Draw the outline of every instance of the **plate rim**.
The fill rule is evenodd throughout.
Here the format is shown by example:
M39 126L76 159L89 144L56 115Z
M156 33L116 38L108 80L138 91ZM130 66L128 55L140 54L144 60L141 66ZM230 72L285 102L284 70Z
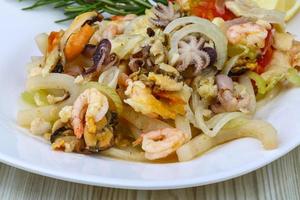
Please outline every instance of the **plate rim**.
M191 179L185 180L179 179L179 181L173 180L161 181L125 180L121 178L109 178L97 177L99 178L94 180L90 179L88 180L82 176L72 176L72 173L68 174L63 174L59 172L34 165L30 164L29 161L25 162L20 159L16 159L10 156L5 155L0 152L0 162L19 169L32 173L64 181L95 186L123 189L146 190L158 190L175 189L179 189L195 187L217 183L228 180L247 174L265 166L275 161L283 156L287 154L298 146L299 146L299 142L294 142L285 148L283 148L277 153L273 154L266 159L261 159L256 162L251 162L244 166L240 167L224 172L218 173L213 176L207 176L209 178L202 178L206 176L202 176ZM164 165L172 165L170 164L161 164ZM1 128L6 128L4 127L0 125ZM277 151L276 150L268 150L271 151ZM126 162L132 162L130 161L123 161Z
M62 172L62 170L54 170L48 167L32 164L32 162L28 160L21 160L23 158L11 156L0 151L0 162L22 170L24 170L36 174L61 180L77 183L90 185L108 187L113 188L130 189L153 190L175 189L186 188L205 185L221 182L244 175L267 165L285 155L300 145L300 141L292 141L287 145L274 150L274 153L263 159L255 160L246 164L248 165L233 168L223 172L217 173L213 175L198 176L190 179L179 179L170 181L170 179L162 181L161 180L153 181L143 179L139 180L134 180L118 178L105 177L93 175L81 175L79 174ZM26 135L23 132L12 128L8 128L5 124L0 123L0 132L5 131L12 134L16 134L16 130L19 134ZM1 112L0 117L7 118ZM294 20L300 18L299 14ZM124 162L133 163L129 161L121 161ZM166 165L171 165L173 164L163 164ZM50 147L48 151L51 151ZM174 165L179 163L174 163Z

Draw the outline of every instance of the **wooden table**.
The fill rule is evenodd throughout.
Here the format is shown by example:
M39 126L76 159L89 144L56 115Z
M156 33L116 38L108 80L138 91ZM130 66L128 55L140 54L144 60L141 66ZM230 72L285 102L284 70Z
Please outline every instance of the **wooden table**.
M142 191L115 189L105 188L78 184L62 181L37 175L20 170L0 163L0 200L27 199L33 200L38 199L53 199L57 200L64 199L82 199L86 200L93 199L126 199L130 200L139 199L161 199L163 200L168 199L191 200L195 199L206 200L217 199L224 200L242 199L277 200L300 200L300 147L282 158L261 169L241 177L221 183L193 188L176 190L154 191Z

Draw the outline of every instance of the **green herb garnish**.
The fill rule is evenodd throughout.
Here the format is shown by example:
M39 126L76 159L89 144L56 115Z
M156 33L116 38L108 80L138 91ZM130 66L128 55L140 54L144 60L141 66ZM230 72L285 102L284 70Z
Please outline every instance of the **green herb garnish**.
M40 7L48 5L52 5L54 9L62 9L67 17L65 19L57 20L57 23L69 20L74 18L78 15L86 12L95 10L101 13L104 12L114 15L122 15L133 14L140 15L144 13L146 9L148 9L152 7L150 0L36 0L34 4L28 7L23 8L23 10L31 10ZM154 0L154 2L159 2L167 5L168 0ZM18 0L21 1L27 1L25 0Z

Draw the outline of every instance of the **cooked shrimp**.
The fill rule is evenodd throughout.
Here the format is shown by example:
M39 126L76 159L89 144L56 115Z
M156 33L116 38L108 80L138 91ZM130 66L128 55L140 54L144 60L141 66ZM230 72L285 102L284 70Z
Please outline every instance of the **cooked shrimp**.
M185 134L181 131L177 129L173 128L165 128L158 130L149 132L142 135L142 148L145 152L145 157L150 160L153 160L167 157L167 156L176 151L179 147L183 145L186 140L186 138Z
M75 134L77 138L81 138L85 130L89 131L90 132L94 132L96 131L96 127L95 123L98 122L104 117L108 110L109 106L107 98L101 93L96 89L92 88L86 90L78 97L74 103L72 113L72 125L74 130L74 134ZM83 118L85 114L85 121ZM86 124L84 125L84 120Z
M116 24L111 24L107 26L103 32L102 37L104 38L111 39L115 36L121 33L119 32L118 27Z
M123 33L125 28L128 24L129 22L135 18L136 18L136 15L130 14L129 15L123 16L114 16L110 19L112 19L111 24L108 25L105 29L102 34L102 38L106 38L111 39L115 36Z
M227 37L230 43L235 44L244 44L250 47L254 47L263 48L265 45L265 39L267 38L268 34L267 28L263 26L252 22L247 22L249 23L240 24L231 26L227 31Z
M112 16L111 19L113 21L128 21L132 20L137 17L135 14L127 14L129 15L121 16Z

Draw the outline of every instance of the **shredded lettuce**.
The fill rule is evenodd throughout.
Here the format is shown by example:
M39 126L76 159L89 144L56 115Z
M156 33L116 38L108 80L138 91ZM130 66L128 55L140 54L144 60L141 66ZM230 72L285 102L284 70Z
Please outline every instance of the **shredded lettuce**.
M251 71L252 72L248 72L248 77L254 81L256 86L258 90L258 94L257 94L256 98L260 99L262 97L275 88L275 87L280 81L286 77L285 73L281 74L274 74L271 78L266 81L262 76L256 73Z
M44 90L39 90L37 91L26 91L21 94L21 99L27 104L34 106L42 106L49 105L47 98L48 93Z
M37 106L36 105L34 98L34 94L32 92L26 91L21 94L21 99L26 103L33 106Z
M284 74L279 74L275 75L274 73L274 76L272 78L267 81L266 80L267 84L266 93L270 91L282 80L286 77L286 73L282 73Z
M229 57L233 57L239 55L243 53L243 54L247 54L249 52L249 48L247 46L243 45L229 45L228 48L228 55Z
M290 56L285 52L279 51L275 50L277 51L274 51L273 56L271 62L267 67L265 72L259 75L254 72L249 72L248 75L250 79L254 80L256 85L258 89L258 93L257 97L258 99L265 96L267 93L274 89L277 84L281 81L287 78L288 71L291 69L290 58Z
M226 63L224 68L222 71L222 73L227 75L234 66L236 66L237 63L241 58L246 57L251 59L252 60L256 59L257 54L255 50L253 50L248 47L244 45L229 45L228 48L228 56L231 57Z
M226 63L224 69L223 68L222 73L228 75L230 71L236 64L241 57L249 53L249 48L245 46L240 45L236 45L232 46L232 45L228 47L228 53L229 57L231 57Z
M251 59L256 59L257 55L257 50L252 48L250 48L245 45L238 44L240 45L229 45L228 48L228 53L229 57L231 57L241 54L243 54L241 55L247 57Z
M260 75L256 73L251 71L252 72L248 72L248 77L254 81L256 85L256 86L258 89L258 93L262 95L264 95L265 94L267 90L267 86L266 82Z
M260 99L258 102L257 100L256 109L259 109L266 105L268 103L279 94L281 90L281 86L279 84L277 85L269 92L264 96L263 95L263 99Z
M286 77L289 82L296 86L300 86L300 77L297 70L293 68L290 68L287 73Z

